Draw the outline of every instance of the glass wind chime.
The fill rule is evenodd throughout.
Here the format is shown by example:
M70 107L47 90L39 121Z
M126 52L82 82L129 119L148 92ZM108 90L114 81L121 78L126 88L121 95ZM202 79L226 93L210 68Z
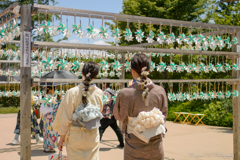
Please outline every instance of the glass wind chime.
M170 26L170 31L168 35L162 31L162 23L160 23L159 33L154 33L151 28L151 21L149 27L149 33L146 35L141 29L141 21L138 22L138 28L135 32L135 37L133 35L133 31L129 27L129 21L127 21L127 25L124 31L121 31L118 27L118 23L115 17L115 24L113 30L111 30L113 39L117 42L123 37L128 42L132 41L135 39L141 44L145 38L148 43L152 43L155 41L161 44L165 44L171 48L176 44L179 46L174 49L185 50L194 50L205 51L210 50L215 51L216 49L221 50L225 47L228 49L231 49L232 45L238 43L238 39L236 37L235 33L230 36L227 34L223 36L218 35L214 36L210 35L211 28L209 31L209 35L201 33L202 29L200 27L200 32L196 34L192 34L194 28L189 28L188 33L182 33L182 27L179 28L179 34L177 37L172 31L172 26ZM76 24L76 16L74 16L74 23L71 27L72 31L68 28L68 15L66 21L66 26L62 21L62 13L61 15L61 19L58 25L55 28L54 21L54 16L51 24L47 19L42 23L39 22L38 29L35 29L37 35L41 35L43 33L49 34L53 36L59 35L61 34L65 37L70 37L72 33L79 38L84 38L86 37L92 39L100 38L104 40L108 40L110 38L107 27L103 25L104 19L104 15L102 18L102 25L98 30L94 26L94 17L91 25L90 20L90 14L89 16L89 20L87 28L84 32L81 21L81 16L80 19L80 24ZM4 29L7 27L3 27ZM47 16L47 10L46 13ZM216 31L219 32L219 30Z
M188 92L183 92L183 83L179 83L179 92L177 93L173 93L173 83L170 83L170 92L168 93L168 97L169 101L181 101L190 100L188 101L195 100L199 100L197 99L203 100L220 99L229 98L234 97L232 98L237 98L239 94L240 93L236 90L235 89L235 85L233 85L233 89L232 91L228 90L228 85L226 82L226 86L224 91L224 84L222 81L222 87L220 87L220 83L217 84L218 88L216 88L216 82L214 82L214 88L215 89L211 90L211 85L212 85L209 81L209 86L207 82L205 83L206 89L204 93L202 89L204 84L200 83L200 89L198 82L197 85L193 85L192 83L188 83ZM194 92L194 86L197 86L196 90Z
M20 29L19 27L16 19L13 19L13 20L6 23L1 26L0 27L0 43L4 43L14 39L14 38L19 37L21 33L20 34ZM1 19L2 23L3 21L3 16ZM5 18L7 22L7 17L5 17Z
M20 84L13 84L13 90L10 89L10 83L8 83L8 88L6 83L5 82L5 86L4 90L0 90L0 97L20 97Z

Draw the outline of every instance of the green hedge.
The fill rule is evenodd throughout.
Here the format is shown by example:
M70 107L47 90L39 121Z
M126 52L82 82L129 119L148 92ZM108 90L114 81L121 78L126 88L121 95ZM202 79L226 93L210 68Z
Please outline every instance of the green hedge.
M9 106L14 107L20 107L20 97L1 97L0 100L0 107L11 107Z
M228 127L232 127L233 123L232 114L233 116L232 105L232 99L224 99L218 100L214 99L214 100L205 101L197 100L188 101L184 102L180 102L176 101L172 102L169 101L169 106L168 104L169 110L167 120L172 121L174 121L176 117L174 113L172 112L180 112L199 113L206 114L206 115L203 119L203 123L207 125L220 126ZM0 107L19 107L20 105L20 98L18 97L1 97L0 100ZM11 86L11 90L12 88L14 86ZM180 119L183 120L183 118Z
M233 123L232 114L233 116L232 105L232 99L223 99L219 100L215 100L207 101L195 100L183 102L169 102L169 110L167 120L172 121L176 120L176 115L172 112L179 112L198 113L204 114L206 115L202 120L204 124L209 125L217 126L232 127ZM181 115L181 120L185 119Z

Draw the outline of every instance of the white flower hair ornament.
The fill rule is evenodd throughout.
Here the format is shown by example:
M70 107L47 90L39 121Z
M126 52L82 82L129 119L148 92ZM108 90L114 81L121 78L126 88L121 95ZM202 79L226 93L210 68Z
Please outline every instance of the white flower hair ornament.
M90 77L91 73L89 71L87 75L86 73L86 76Z
M146 77L150 74L148 73L150 72L146 71L147 67L143 67L142 70L141 75Z

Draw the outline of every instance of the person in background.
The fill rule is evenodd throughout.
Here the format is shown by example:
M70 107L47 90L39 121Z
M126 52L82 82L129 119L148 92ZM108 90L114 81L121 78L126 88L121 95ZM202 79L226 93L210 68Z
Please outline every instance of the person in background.
M60 104L60 100L54 99L53 98L52 93L53 95L53 91L52 87L47 87L47 94L44 98L48 99L50 95L51 101L52 102L43 102L41 105L40 111L43 117L43 136L44 142L43 146L44 150L45 153L54 152L55 152L54 148L57 148L58 138L58 133L53 131L52 126L53 123L55 119L59 104Z
M124 160L135 160L139 159L144 160L148 160L152 159L159 160L164 160L163 142L162 138L166 132L165 124L168 112L168 100L164 88L160 86L154 84L147 76L150 71L150 59L144 54L140 53L133 56L131 60L131 71L132 75L136 82L133 83L130 87L122 89L118 94L115 104L113 113L116 119L123 123L122 131L125 135Z
M116 147L121 148L123 148L124 147L123 136L120 129L117 124L117 122L113 114L114 102L115 101L111 98L115 95L114 91L109 88L110 84L111 83L107 83L102 86L102 90L105 91L106 89L106 93L109 100L108 101L106 105L105 103L103 109L102 113L104 118L100 120L101 126L100 128L99 126L100 140L101 142L101 139L105 130L110 126L114 131L116 134L118 138L119 143L121 143Z
M36 143L43 142L43 138L38 135L42 132L41 131L37 121L37 117L32 107L31 112L31 132L32 136L36 138ZM17 121L16 126L14 132L15 133L14 140L13 139L12 144L16 145L20 145L19 137L20 133L20 109L17 116ZM34 98L32 95L31 100L31 106L33 106L34 102Z
M68 90L65 95L60 105L55 121L53 125L53 129L60 135L60 139L58 145L58 149L62 150L63 143L66 143L67 155L68 160L99 160L99 133L100 119L103 117L101 113L103 106L102 98L103 94L102 90L97 87L92 81L98 76L99 72L99 65L94 62L89 61L84 64L82 71L82 76L83 82L79 85Z

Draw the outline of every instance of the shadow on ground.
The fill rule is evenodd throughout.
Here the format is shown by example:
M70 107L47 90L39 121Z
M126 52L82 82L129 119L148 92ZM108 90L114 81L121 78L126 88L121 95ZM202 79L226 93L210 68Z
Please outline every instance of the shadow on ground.
M58 154L58 152L52 153L46 153L42 150L44 149L38 149L34 150L32 148L31 153L31 157L45 156L48 156L54 154ZM18 152L18 155L20 155L20 152ZM40 147L42 148L42 146Z
M232 128L220 128L212 127L214 128L209 128L215 130L216 130L220 133L233 133L233 132Z
M8 148L4 148L0 149L0 153L15 152L19 151L18 152L20 156L20 145L14 145L8 144L6 145L16 146L14 147ZM42 149L42 145L34 145L36 146L31 146L31 150L38 149Z

